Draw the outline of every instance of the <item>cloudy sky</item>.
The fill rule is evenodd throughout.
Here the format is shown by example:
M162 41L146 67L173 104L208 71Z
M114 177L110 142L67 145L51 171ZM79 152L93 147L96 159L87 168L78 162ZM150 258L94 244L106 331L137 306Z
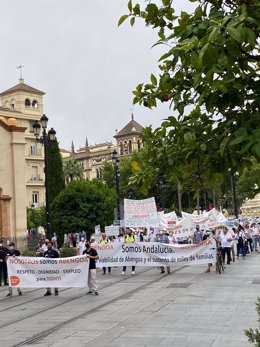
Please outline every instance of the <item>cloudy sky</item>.
M49 118L49 126L56 129L61 148L70 149L72 139L76 149L84 145L86 136L91 144L114 140L115 129L120 130L130 120L132 108L136 120L144 126L152 124L154 128L171 113L165 103L153 111L139 106L132 106L132 92L140 82L148 82L151 73L157 74L157 60L163 52L162 48L150 48L157 40L156 32L144 26L142 22L137 23L133 28L126 21L122 26L117 27L118 18L127 13L127 0L6 0L2 4L0 15L1 27L0 36L1 44L0 67L0 90L2 91L13 86L18 83L19 76L18 65L24 65L23 76L26 83L45 92L44 101L44 111ZM192 5L188 0L176 0L176 10L190 10Z

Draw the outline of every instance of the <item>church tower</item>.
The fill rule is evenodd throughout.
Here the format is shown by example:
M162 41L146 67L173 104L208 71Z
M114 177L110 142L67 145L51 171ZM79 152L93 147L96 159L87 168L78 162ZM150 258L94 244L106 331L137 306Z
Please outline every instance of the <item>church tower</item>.
M0 93L0 116L16 118L17 126L26 128L25 133L25 144L24 148L25 172L26 200L26 207L42 207L45 203L44 172L44 152L41 144L37 143L33 131L33 125L35 121L39 121L43 114L43 96L45 93L40 90L30 86L24 83L24 79L21 77L18 84Z
M131 121L122 129L113 136L116 140L117 147L117 151L119 156L125 156L131 154L133 150L139 151L143 147L142 142L140 136L142 134L144 127L135 121L134 118L133 113L131 116Z

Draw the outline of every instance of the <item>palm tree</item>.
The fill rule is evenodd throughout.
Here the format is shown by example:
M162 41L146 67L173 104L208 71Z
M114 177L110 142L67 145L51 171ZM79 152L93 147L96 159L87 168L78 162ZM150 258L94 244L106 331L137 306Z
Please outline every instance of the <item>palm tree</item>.
M83 168L79 165L78 164L75 159L71 159L69 160L64 162L63 169L65 180L66 184L67 183L76 179L82 180L84 176L83 175Z

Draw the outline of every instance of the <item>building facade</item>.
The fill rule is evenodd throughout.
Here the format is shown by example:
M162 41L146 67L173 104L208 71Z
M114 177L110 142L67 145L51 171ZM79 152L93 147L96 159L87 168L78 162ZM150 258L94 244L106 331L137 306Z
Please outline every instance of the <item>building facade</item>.
M26 128L24 133L25 139L24 156L25 163L24 178L26 189L26 207L39 207L44 206L45 202L44 173L44 153L42 144L37 143L33 131L33 124L40 119L43 114L43 96L45 93L24 83L24 80L20 77L19 84L1 93L0 94L0 104L1 102L0 115L7 117L12 117L16 119L18 126Z
M89 145L87 138L84 147L79 149L80 150L75 151L73 143L70 151L65 150L61 149L61 154L64 161L70 160L74 160L82 167L83 171L84 178L89 180L98 179L102 178L102 169L105 162L111 162L111 156L113 151L116 150L118 154L118 158L123 157L130 155L134 150L139 151L142 147L142 142L140 136L144 128L139 123L135 121L133 115L130 122L119 131L116 130L116 134L113 136L116 140L116 144L111 143L113 142L108 142L97 144L93 146Z
M25 150L25 134L26 128L17 125L16 119L11 117L5 117L1 115L0 118L0 238L6 238L23 237L26 233L26 208L25 204L26 198L26 191L24 178L25 166L24 154Z

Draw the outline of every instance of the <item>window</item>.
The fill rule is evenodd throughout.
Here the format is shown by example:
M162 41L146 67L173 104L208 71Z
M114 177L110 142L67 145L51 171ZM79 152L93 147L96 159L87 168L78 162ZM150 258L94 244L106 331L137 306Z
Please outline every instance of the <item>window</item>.
M39 201L39 192L35 191L33 191L32 194L32 204L35 206L33 207L38 207Z
M138 151L140 151L141 147L141 142L139 138L137 142Z
M32 180L37 181L39 180L38 169L38 167L36 166L32 166Z
M32 105L33 109L38 109L38 104L37 100L33 100Z
M123 155L123 144L124 143L120 142L120 155Z
M33 133L33 125L35 122L36 121L31 121L30 119L29 124L29 129L30 133Z
M130 154L132 151L132 143L130 139L129 141L129 150L128 150Z
M129 154L128 149L128 144L126 140L124 143L124 154Z
M25 100L25 107L27 108L31 106L31 102L28 98L26 99Z
M36 142L31 142L30 149L30 154L32 155L36 155L37 153L37 151Z
M99 179L100 178L99 173L99 169L96 169L96 178Z

